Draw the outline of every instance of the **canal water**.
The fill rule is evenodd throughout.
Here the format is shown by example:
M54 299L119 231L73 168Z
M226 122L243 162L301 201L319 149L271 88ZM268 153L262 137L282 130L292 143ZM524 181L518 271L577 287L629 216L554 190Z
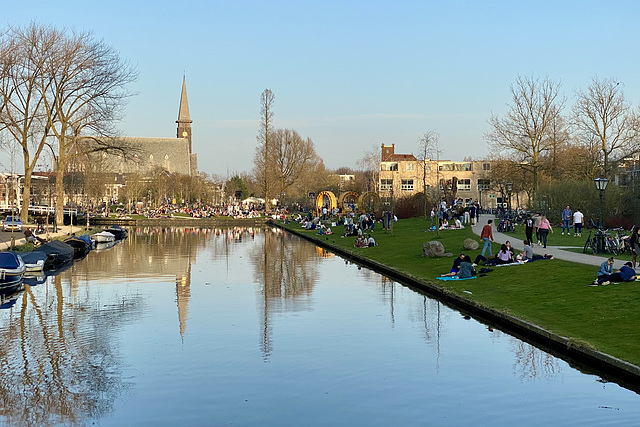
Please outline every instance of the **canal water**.
M20 293L0 308L0 400L0 425L233 425L378 426L401 425L632 425L640 421L640 399L637 393L593 375L579 372L563 360L463 314L383 276L350 263L292 235L273 229L188 229L150 228L132 230L128 239L111 248L93 252L66 271Z

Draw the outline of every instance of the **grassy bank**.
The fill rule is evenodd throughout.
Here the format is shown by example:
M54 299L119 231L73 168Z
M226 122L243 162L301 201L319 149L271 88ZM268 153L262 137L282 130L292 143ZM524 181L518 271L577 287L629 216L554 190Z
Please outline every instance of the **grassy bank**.
M420 219L400 220L394 224L393 234L381 230L378 225L373 233L377 246L369 248L353 248L355 238L341 238L342 227L335 227L336 235L318 236L315 231L303 230L296 222L287 226L317 239L405 272L409 275L435 284L486 306L505 312L608 354L640 366L639 344L640 340L640 282L597 287L586 286L594 279L597 267L557 260L539 261L517 266L496 267L484 277L461 281L440 281L435 278L449 271L454 258L422 258L422 243L436 239L436 232L426 231L428 223ZM462 246L464 238L480 239L468 228L442 231L438 240L442 242L447 252L452 252L455 256L463 252L468 253L473 260L481 249L465 252ZM499 246L494 244L493 253L497 253ZM568 241L574 237L564 236ZM554 240L551 244L561 244Z

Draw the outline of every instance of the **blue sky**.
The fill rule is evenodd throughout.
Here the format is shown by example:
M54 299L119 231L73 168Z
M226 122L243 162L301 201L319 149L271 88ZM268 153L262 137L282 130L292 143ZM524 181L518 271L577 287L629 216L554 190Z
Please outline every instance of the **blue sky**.
M636 107L640 102L639 16L640 1L548 1L528 2L506 1L314 1L68 1L58 2L34 0L4 10L5 25L34 22L91 31L136 66L140 78L128 88L138 94L130 100L119 128L125 136L175 136L182 77L185 73L193 128L193 150L198 153L199 170L222 177L252 169L260 111L259 96L266 87L275 92L274 121L277 128L292 128L314 141L316 149L328 168L356 167L358 159L379 145L395 143L397 153L416 153L420 136L431 129L440 134L441 158L460 160L468 156L481 160L489 153L484 136L490 114L503 114L510 99L509 88L519 74L561 81L569 112L576 89L587 87L594 76L622 81L626 98Z

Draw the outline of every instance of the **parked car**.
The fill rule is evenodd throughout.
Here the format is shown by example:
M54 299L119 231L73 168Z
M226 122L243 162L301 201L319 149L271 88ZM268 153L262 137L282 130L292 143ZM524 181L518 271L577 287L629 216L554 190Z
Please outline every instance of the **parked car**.
M6 231L22 231L22 227L23 225L21 220L20 217L16 216L8 216L4 219L3 224L3 230Z

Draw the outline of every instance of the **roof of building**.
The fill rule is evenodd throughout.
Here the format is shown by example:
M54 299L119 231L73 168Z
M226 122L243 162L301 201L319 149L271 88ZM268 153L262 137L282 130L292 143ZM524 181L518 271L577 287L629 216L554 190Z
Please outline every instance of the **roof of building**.
M417 161L416 157L412 154L392 154L387 157L384 161L385 162L400 161Z
M180 100L180 104L177 123L192 123L190 117L188 104L186 86L186 79L183 75L183 82L181 96Z
M109 168L112 172L121 173L138 173L145 174L151 171L156 167L161 167L170 173L176 173L188 175L192 175L191 157L189 150L189 142L187 138L161 138L139 137L122 137L123 141L131 146L134 151L133 160L127 160L122 156L114 156L104 155L103 160L110 162Z

